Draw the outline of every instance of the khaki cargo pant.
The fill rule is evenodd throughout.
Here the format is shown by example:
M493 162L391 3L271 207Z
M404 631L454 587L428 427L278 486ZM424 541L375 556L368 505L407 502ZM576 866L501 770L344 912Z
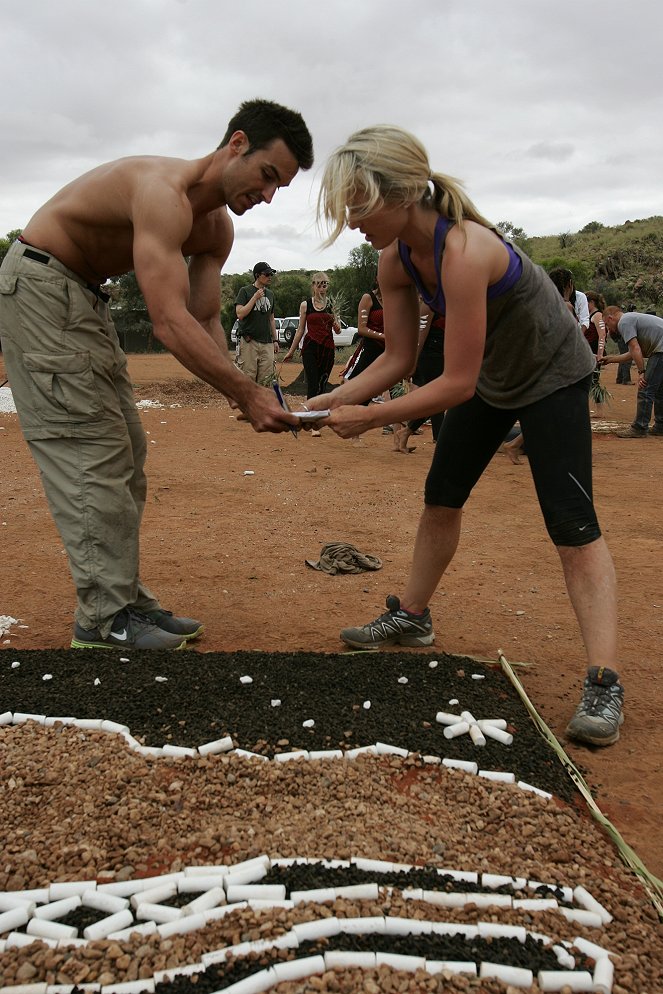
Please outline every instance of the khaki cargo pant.
M105 638L115 615L127 605L146 612L160 605L139 579L139 531L146 498L145 460L147 447L122 351L105 301L54 257L16 241L0 267L0 333L5 364L22 431L39 468L49 507L65 548L77 593L76 621L85 629L99 628ZM26 257L26 249L43 257L44 262Z
M235 364L244 374L259 385L269 387L276 378L276 366L273 342L267 343L259 343L253 339L247 340L242 337L237 340L235 359Z

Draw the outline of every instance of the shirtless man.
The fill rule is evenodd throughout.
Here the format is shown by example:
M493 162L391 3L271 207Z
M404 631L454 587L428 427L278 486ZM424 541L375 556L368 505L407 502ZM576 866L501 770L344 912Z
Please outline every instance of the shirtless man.
M194 160L144 156L125 158L97 167L66 186L35 213L0 267L0 322L4 357L22 430L38 466L51 511L66 550L78 596L72 648L179 649L203 631L201 622L167 613L139 578L139 529L146 496L145 462L146 442L102 283L134 269L149 312L155 335L186 368L224 394L259 431L285 432L298 421L282 409L273 392L250 381L231 363L220 318L220 273L233 244L233 225L227 209L240 216L257 204L271 201L277 189L288 186L300 168L309 169L313 162L312 139L300 114L269 101L255 100L241 104L216 151Z

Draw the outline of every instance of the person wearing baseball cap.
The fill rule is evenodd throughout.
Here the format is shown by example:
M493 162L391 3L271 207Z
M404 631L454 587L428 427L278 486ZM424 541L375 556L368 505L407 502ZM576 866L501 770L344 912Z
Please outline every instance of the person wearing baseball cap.
M260 275L270 276L276 275L277 271L270 267L268 263L264 262L257 262L253 269L253 274L255 279Z
M254 283L241 287L236 298L236 313L239 323L237 331L235 362L238 368L255 383L267 387L273 382L275 373L275 354L279 352L278 337L274 317L274 295L270 287L271 281L276 272L267 262L257 262L253 268Z

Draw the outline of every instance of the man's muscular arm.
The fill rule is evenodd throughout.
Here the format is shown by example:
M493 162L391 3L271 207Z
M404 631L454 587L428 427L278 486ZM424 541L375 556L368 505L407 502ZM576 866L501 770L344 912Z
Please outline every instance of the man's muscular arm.
M149 191L140 190L135 193L132 214L134 229L134 267L157 337L185 367L234 401L247 416L257 431L280 431L296 423L296 419L282 410L272 392L256 386L230 362L221 327L217 307L220 299L219 270L224 254L204 256L194 267L195 274L194 285L190 285L189 274L181 249L191 231L193 219L189 201L182 193L165 182L155 182L152 177ZM204 324L191 312L191 306L202 319Z

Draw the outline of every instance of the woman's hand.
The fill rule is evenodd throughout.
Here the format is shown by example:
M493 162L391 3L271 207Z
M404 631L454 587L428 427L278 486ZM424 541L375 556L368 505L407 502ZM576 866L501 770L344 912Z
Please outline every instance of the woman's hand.
M290 349L282 358L281 362L289 362L292 358L294 353L292 349Z
M345 439L355 437L374 427L372 423L372 413L365 405L343 405L333 410L329 417L316 423L316 426L330 426L336 434Z

